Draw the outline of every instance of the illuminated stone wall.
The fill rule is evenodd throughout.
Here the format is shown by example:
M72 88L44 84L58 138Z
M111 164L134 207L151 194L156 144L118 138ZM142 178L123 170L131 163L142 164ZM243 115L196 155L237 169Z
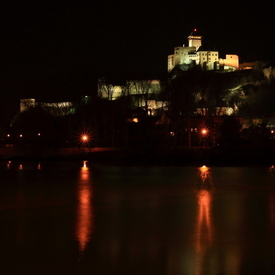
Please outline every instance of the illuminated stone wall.
M205 70L218 70L222 64L225 70L235 70L239 69L239 59L237 55L231 54L227 54L225 59L219 59L219 52L217 51L202 50L202 36L198 36L193 33L188 38L188 47L182 46L174 48L174 54L168 56L168 72L170 72L175 66L179 66L182 70L187 70L190 68L190 64L194 64L199 65Z
M98 91L98 95L99 97L111 100L115 100L124 95L128 95L157 94L159 93L161 88L160 81L161 80L134 80L126 81L125 85L116 86L105 82L101 79L99 79Z
M23 112L27 110L32 107L35 107L35 99L31 98L27 98L25 99L20 99L20 112Z
M196 51L201 47L202 43L202 36L195 35L191 35L188 37L189 47L195 47Z
M214 70L218 69L216 65L214 64L218 64L219 60L219 52L217 51L200 51L196 54L198 54L199 58L198 57L199 63L203 69L208 70Z
M237 55L231 54L226 54L226 58L224 59L220 59L220 64L223 65L225 70L231 69L235 70L239 69L239 57Z
M57 116L64 116L69 114L73 106L72 102L60 102L52 103L36 102L35 99L31 98L26 98L28 99L20 99L20 113L24 112L28 110L37 106L39 106L44 110L48 112L52 115Z

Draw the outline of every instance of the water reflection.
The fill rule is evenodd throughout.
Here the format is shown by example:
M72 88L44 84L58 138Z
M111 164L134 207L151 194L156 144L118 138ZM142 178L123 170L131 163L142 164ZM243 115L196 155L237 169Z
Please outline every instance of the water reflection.
M197 217L195 233L195 248L196 252L201 253L205 252L209 246L211 246L213 239L213 228L211 216L212 189L212 184L210 172L208 167L204 166L199 168L200 176L201 181L198 189L197 190Z
M92 231L93 212L92 209L92 196L91 177L89 168L87 165L87 161L84 161L80 171L80 177L77 184L77 195L78 201L77 208L76 231L76 235L79 245L79 250L82 254L84 252L91 237Z

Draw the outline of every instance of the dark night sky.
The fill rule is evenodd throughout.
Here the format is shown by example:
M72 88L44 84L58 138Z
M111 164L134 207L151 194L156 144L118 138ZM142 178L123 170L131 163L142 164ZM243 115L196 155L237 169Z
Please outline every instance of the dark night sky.
M33 97L43 100L59 100L85 94L91 94L94 87L96 79L99 75L110 74L121 77L128 75L133 78L138 75L149 75L158 77L166 73L167 55L173 53L173 47L187 43L187 37L195 26L203 36L203 42L214 46L223 53L234 53L239 55L241 61L268 59L274 61L275 35L273 30L274 12L273 5L262 2L248 4L231 1L203 1L128 1L124 0L112 1L74 1L70 0L64 1L22 1L14 0L12 1L2 1L0 19L0 34L1 94L14 99L25 97Z

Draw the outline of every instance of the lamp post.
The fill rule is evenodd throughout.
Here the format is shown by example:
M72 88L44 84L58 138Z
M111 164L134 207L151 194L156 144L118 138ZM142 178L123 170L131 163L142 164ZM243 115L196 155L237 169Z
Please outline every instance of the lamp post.
M203 146L205 146L205 139L208 134L208 129L204 128L201 129L201 134L203 142Z
M88 151L91 152L91 141L92 139L91 134L86 133L82 133L84 134L81 134L79 138L80 140L80 147L83 152L86 152L87 150L87 148L89 148Z

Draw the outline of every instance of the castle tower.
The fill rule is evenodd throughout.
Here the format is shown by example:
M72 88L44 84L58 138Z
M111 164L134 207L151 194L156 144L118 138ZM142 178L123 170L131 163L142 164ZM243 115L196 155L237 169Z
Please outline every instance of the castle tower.
M189 46L190 47L196 47L196 52L202 44L202 36L199 35L197 29L194 29L192 33L188 36Z

